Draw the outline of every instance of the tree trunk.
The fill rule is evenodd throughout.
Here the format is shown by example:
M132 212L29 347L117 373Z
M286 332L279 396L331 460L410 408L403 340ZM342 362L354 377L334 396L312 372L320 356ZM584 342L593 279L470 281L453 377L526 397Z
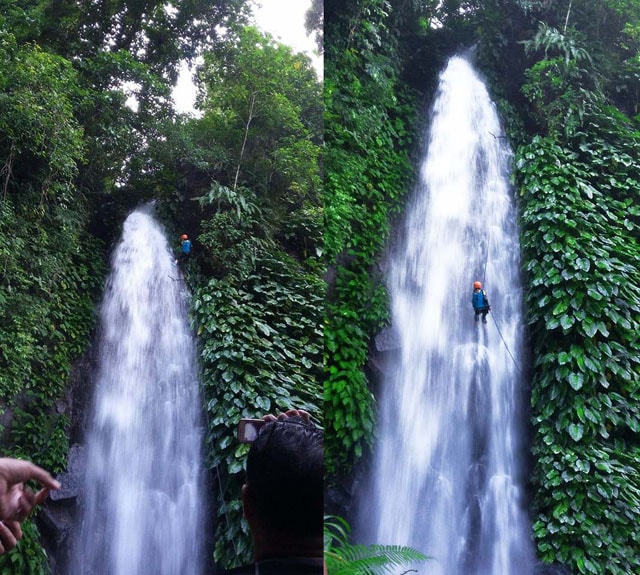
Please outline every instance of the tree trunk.
M251 100L248 118L245 127L245 131L242 145L241 149L234 181L233 190L235 191L237 187L241 165L247 141L250 124L254 116L255 105L256 97L256 93L252 92Z

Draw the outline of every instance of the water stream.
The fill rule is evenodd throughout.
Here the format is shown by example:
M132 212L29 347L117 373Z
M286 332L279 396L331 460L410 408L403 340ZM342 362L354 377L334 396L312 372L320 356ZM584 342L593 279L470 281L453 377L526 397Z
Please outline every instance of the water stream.
M133 212L125 221L122 238L114 253L101 311L100 355L93 410L87 441L87 468L81 532L76 542L71 572L77 575L201 575L203 516L201 456L201 429L194 342L188 327L183 285L164 234L147 208Z
M419 570L430 575L530 575L533 556L523 490L524 431L527 417L523 412L523 331L516 214L508 180L510 150L502 134L499 117L483 83L465 58L453 57L442 73L427 132L420 179L408 209L401 241L393 257L388 283L391 296L393 324L400 348L387 366L380 402L380 420L371 491L362 506L361 530L370 542L411 545L434 558ZM482 280L493 308L486 325L474 322L471 298L473 281Z

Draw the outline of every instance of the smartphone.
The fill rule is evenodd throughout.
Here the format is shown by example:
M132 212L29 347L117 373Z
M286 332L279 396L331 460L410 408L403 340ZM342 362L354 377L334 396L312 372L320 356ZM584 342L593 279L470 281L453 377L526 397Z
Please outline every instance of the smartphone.
M251 443L256 440L259 430L267 421L260 419L241 419L239 422L237 436L239 442L244 443Z

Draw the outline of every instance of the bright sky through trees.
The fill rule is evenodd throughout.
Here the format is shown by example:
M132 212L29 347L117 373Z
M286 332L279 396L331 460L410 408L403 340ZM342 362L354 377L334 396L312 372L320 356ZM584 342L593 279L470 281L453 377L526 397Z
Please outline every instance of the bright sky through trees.
M313 35L307 36L304 25L305 15L311 4L311 0L258 0L254 10L254 14L259 28L271 34L277 41L290 46L297 52L305 52L311 59L320 79L322 77L322 58L316 54L316 47Z
M256 25L263 31L272 35L278 42L290 46L297 52L304 52L310 57L320 80L322 77L322 57L317 55L313 34L308 37L304 26L305 15L311 4L311 0L256 0L253 11ZM181 69L180 76L173 93L177 111L182 113L192 112L196 94L196 89L192 80L192 73L184 64Z

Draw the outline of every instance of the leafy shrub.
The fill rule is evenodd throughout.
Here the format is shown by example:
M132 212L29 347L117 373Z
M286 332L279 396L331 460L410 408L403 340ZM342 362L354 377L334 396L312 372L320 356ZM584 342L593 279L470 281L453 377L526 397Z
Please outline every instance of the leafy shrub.
M32 520L27 520L22 525L23 537L16 548L0 556L0 572L4 574L29 575L49 575L50 571L47 556L39 541L40 535L36 526Z

